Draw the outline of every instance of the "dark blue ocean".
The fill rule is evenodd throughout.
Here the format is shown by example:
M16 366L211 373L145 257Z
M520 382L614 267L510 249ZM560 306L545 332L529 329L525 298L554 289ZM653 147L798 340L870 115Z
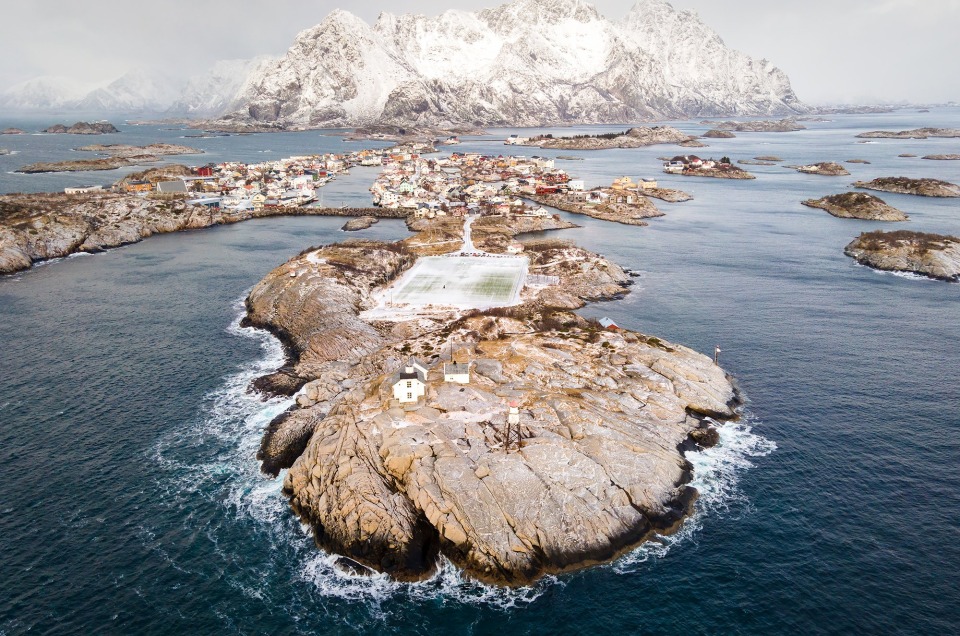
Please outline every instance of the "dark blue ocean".
M245 391L248 380L279 365L283 354L271 336L238 327L244 295L268 271L308 246L344 239L339 218L279 218L164 236L96 255L62 259L0 280L0 634L593 634L955 634L960 617L960 285L874 272L843 256L844 245L867 228L908 229L960 234L958 200L880 195L912 216L904 225L841 220L798 204L801 199L846 191L853 180L885 176L930 176L960 183L960 164L896 156L960 152L959 140L859 142L853 135L866 130L960 125L960 108L863 116L839 116L790 134L741 134L696 152L704 157L778 155L790 163L863 158L872 164L848 164L852 177L805 176L780 167L749 167L759 179L742 182L661 176L656 156L677 154L675 147L584 153L519 152L584 156L561 165L595 185L621 175L652 177L696 196L685 204L656 203L667 215L640 229L565 214L582 228L555 232L642 274L624 300L589 306L582 311L710 353L719 343L722 365L736 376L748 400L743 421L723 427L721 446L692 457L702 495L696 514L677 535L643 547L611 565L543 581L529 589L504 591L464 581L448 566L432 581L414 585L342 575L289 512L278 481L262 477L254 457L262 429L288 402L262 402ZM8 172L33 161L67 157L75 144L180 141L210 151L186 162L245 160L365 146L315 132L181 140L190 132L117 124L123 132L108 137L0 136L0 146L17 152L0 158L0 192L53 190L77 183L109 183L121 173L24 176ZM375 169L355 169L325 189L326 201L367 204ZM392 239L407 235L401 222L385 221L355 236ZM467 139L461 148L503 154L505 130L488 139ZM0 121L0 126L43 127L64 118L38 122ZM681 129L701 133L707 126L677 121Z

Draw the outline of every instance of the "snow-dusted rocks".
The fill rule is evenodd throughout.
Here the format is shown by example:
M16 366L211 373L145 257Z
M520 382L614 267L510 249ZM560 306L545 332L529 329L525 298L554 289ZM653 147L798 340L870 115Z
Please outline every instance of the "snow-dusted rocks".
M240 100L245 104L231 118L305 126L362 125L381 122L415 125L535 125L573 121L584 123L623 122L682 115L734 115L789 114L805 110L791 89L787 76L771 64L729 49L694 13L676 11L666 1L641 0L621 22L610 21L582 0L520 0L476 13L449 11L437 17L382 14L372 27L347 11L335 10L321 24L300 33L285 56L253 73Z

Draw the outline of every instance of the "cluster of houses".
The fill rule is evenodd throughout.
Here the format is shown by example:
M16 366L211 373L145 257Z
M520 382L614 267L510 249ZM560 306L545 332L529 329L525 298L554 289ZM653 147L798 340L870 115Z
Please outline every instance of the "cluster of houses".
M664 172L670 174L681 174L685 172L696 170L729 170L733 167L729 159L725 157L718 161L711 159L705 160L695 155L678 155L665 162L663 165Z
M386 163L410 161L419 157L419 152L436 152L431 144L409 144L381 150L363 150L342 154L332 153L289 157L282 159L249 164L238 162L226 162L192 168L192 174L162 181L125 180L115 188L125 193L144 194L152 193L193 195L190 204L239 210L278 207L299 207L309 205L321 198L317 191L338 175L347 173L354 166L379 166Z
M572 183L583 189L583 182L571 181L564 170L556 168L553 160L539 157L488 156L477 153L454 153L448 157L426 158L417 156L405 161L391 161L384 163L382 172L371 187L374 204L381 207L410 209L415 216L430 218L443 215L462 216L468 213L510 215L551 216L545 209L529 207L517 197L535 194Z

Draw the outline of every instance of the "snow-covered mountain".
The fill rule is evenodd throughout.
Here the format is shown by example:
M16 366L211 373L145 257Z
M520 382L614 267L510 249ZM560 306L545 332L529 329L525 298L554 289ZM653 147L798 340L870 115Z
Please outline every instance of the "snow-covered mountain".
M583 0L520 0L476 13L448 11L437 17L382 14L372 27L347 11L335 10L321 24L300 33L285 56L254 71L239 99L244 105L231 118L305 125L344 126L374 123L421 124L535 125L564 122L622 122L677 116L790 114L804 110L784 73L765 60L757 60L726 47L720 37L691 12L677 11L665 0L640 0L622 21L612 22Z
M162 112L175 100L181 89L181 84L174 79L142 69L138 69L126 73L106 86L93 90L72 106L78 110L89 112L117 112L124 113L147 112Z
M260 74L265 66L276 60L266 56L247 60L243 59L218 61L207 72L191 78L173 104L169 107L168 112L175 115L207 117L219 115L237 106L237 100L248 88L248 80Z
M42 76L25 81L10 87L0 94L0 109L16 111L34 111L55 110L69 107L84 96L89 91L90 87L70 78L47 76Z

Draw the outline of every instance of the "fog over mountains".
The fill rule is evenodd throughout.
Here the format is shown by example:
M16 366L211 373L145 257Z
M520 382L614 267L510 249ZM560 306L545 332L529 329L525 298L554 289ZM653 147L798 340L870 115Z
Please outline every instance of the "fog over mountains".
M0 94L0 106L12 110L74 109L102 113L153 113L207 118L223 116L235 121L305 126L352 126L379 123L407 125L539 125L568 122L615 123L684 116L735 115L783 115L807 110L793 92L788 76L770 63L727 48L721 38L691 12L679 11L663 0L640 0L622 20L610 21L583 0L519 0L479 12L448 11L436 17L382 14L372 26L348 12L336 9L321 23L300 33L284 57L223 61L185 83L140 71L129 73L106 86L78 96L76 86L50 78L31 80Z

